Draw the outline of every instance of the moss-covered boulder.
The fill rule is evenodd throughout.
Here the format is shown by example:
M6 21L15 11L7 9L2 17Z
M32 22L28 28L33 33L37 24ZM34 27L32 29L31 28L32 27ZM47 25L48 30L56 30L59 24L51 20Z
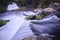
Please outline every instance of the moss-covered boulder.
M27 16L26 19L29 20L40 20L45 16L43 15L29 15L31 16Z
M43 18L43 15L40 15L36 16L36 19L39 20Z
M27 16L26 19L28 20L32 20L36 19L36 16L34 15L29 15L31 16Z

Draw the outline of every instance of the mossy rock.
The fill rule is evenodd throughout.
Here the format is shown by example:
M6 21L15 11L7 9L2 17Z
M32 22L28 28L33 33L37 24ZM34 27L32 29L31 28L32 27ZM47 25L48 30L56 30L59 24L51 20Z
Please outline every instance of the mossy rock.
M33 20L36 19L36 16L34 15L29 15L31 16L27 16L28 21L29 20Z
M10 21L8 20L0 20L0 27L4 25L8 22Z
M39 15L35 16L36 15L30 15L29 17L28 15L26 19L31 20L39 20L43 18L43 15Z
M36 16L36 19L39 20L43 18L43 15L40 15Z

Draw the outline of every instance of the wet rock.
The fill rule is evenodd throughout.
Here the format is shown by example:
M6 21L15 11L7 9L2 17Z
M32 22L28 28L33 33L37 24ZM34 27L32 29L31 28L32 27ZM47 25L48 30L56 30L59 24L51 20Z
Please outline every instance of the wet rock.
M0 20L0 27L1 27L7 23L8 22L10 21L8 20Z
M45 37L41 35L38 36L34 35L35 36L31 36L23 39L24 40L52 40L50 37L46 36Z
M50 7L43 9L44 12L48 12L49 13L50 11L50 15L52 13L54 13L54 14L58 12L54 9Z

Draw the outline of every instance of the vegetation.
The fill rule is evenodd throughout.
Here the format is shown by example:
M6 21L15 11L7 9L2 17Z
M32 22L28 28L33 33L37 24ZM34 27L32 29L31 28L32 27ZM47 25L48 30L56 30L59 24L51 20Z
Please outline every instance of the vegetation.
M49 4L54 2L55 4L55 2L60 3L60 0L0 0L0 13L3 13L1 12L5 11L6 7L7 9L8 4L12 4L10 3L14 2L20 7L25 7L30 8L28 7L33 8L37 8L40 4L41 9L43 6L48 6ZM34 15L27 16L27 19L40 19L44 17L42 16L46 14L42 13L43 15L34 16ZM4 10L3 10L3 9L4 9Z
M12 3L13 2L17 3L17 5L21 7L22 6L23 8L23 6L36 8L37 6L38 8L38 5L42 6L46 6L53 2L57 2L60 3L60 0L0 0L0 6L7 6L7 5Z
M31 15L26 17L28 18L25 19L32 20L40 20L44 18L45 16L49 15L49 13L42 11L41 14L35 15Z
M7 11L7 6L13 2L13 0L0 0L0 14L6 11Z
M43 6L48 6L49 4L54 2L55 3L60 3L60 0L40 0L40 4L41 8Z
M60 0L14 0L15 4L16 2L18 6L21 7L33 8L44 7L42 6L47 6L51 3L56 2L60 3Z
M10 21L8 20L0 20L0 27L4 25L8 22Z
M40 15L36 16L36 19L39 20L43 18L43 15Z
M34 15L29 15L31 16L27 16L26 19L31 20L37 19L36 18L36 16Z
M44 16L45 15L40 15L34 16L36 15L30 15L29 17L28 15L26 19L31 20L39 20L43 18Z
M41 0L16 0L13 2L18 3L16 4L20 7L24 7L24 6L28 8L28 7L33 8L31 7L36 8L37 7L40 1Z

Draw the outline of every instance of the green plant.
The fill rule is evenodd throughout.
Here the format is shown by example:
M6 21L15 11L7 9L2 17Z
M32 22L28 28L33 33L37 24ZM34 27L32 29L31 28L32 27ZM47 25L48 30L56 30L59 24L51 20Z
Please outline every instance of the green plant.
M8 20L0 20L0 27L4 25L8 22L10 21Z

